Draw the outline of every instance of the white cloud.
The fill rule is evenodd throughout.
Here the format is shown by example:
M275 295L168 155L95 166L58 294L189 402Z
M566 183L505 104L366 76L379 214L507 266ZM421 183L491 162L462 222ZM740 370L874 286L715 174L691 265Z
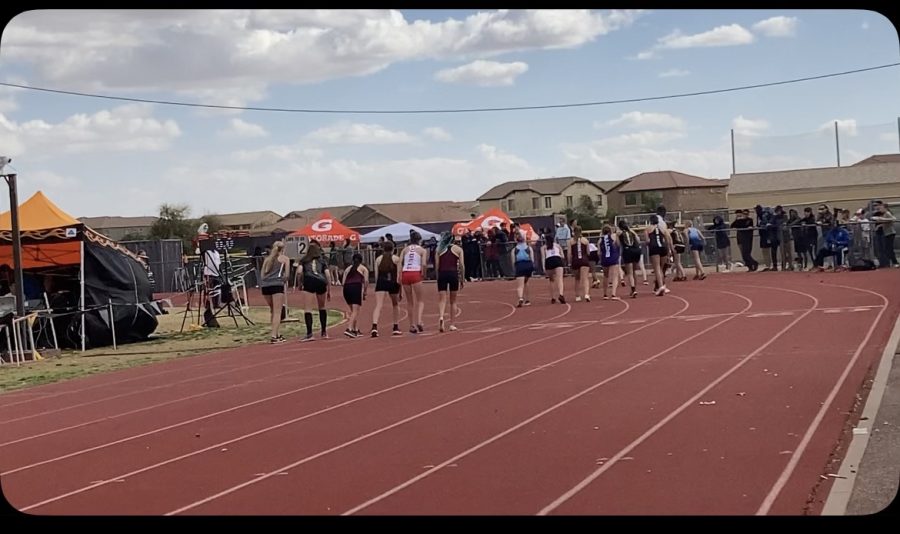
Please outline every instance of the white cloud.
M657 145L664 144L670 141L685 137L685 133L674 131L639 131L601 139L589 143L592 147L599 148L628 147Z
M449 141L453 139L452 135L448 132L442 128L438 127L428 127L423 130L423 134L428 137L434 140L441 141Z
M510 153L505 152L492 145L486 144L479 144L476 148L479 154L488 162L492 164L497 165L505 169L525 169L529 168L528 162L521 158Z
M673 77L682 77L690 75L690 71L680 69L676 69L672 69L659 73L658 77L662 78Z
M619 118L610 120L603 124L595 123L595 127L608 126L622 126L632 128L638 128L657 127L675 129L684 129L685 123L683 119L675 116L663 113L648 113L637 111L633 111L622 114Z
M239 118L235 118L230 121L228 128L220 131L219 136L227 138L252 138L265 137L269 135L265 128L260 125L247 122Z
M750 44L754 42L755 38L752 33L739 24L731 24L717 27L708 31L691 35L684 35L678 30L659 39L658 46L665 49L681 49L699 47L712 47L729 46Z
M34 68L35 77L60 88L90 90L165 90L198 95L197 87L204 87L205 96L237 102L258 99L267 82L301 84L377 72L396 62L430 58L443 60L484 58L523 50L575 48L613 31L630 25L642 12L633 10L601 12L586 10L503 10L475 13L462 20L450 18L442 21L408 20L397 10L126 10L82 11L44 10L21 13L3 30L3 53L6 64Z
M353 144L403 144L416 142L416 138L403 131L391 131L378 124L352 123L343 121L330 126L321 128L307 135L307 139L332 143Z
M324 155L324 151L320 149L311 147L307 147L298 144L293 146L285 145L272 145L260 149L248 150L240 150L234 151L231 155L232 159L241 163L245 163L274 160L287 161L298 159L321 159Z
M626 148L622 150L610 150L606 147L589 144L563 145L565 161L559 173L593 177L599 180L610 179L619 179L650 171L674 170L709 178L720 178L729 176L731 168L730 150L725 146L716 150L697 150L697 151L643 147L639 148Z
M0 146L7 147L8 155L14 156L27 153L34 158L57 155L101 151L156 151L168 148L171 141L182 134L175 120L159 120L151 116L152 106L144 104L130 104L108 110L103 110L91 115L83 114L72 115L60 123L52 124L40 119L17 123L0 114Z
M775 16L758 22L753 25L753 29L757 32L769 37L789 37L795 35L798 19L795 17Z
M736 134L746 136L759 136L770 127L769 123L764 119L753 119L745 118L742 114L732 120L732 127Z
M57 192L63 190L70 190L81 186L82 183L80 179L69 176L65 176L46 170L39 170L28 174L28 182L37 190L41 190Z
M514 84L516 78L528 70L528 65L523 62L502 63L493 61L477 60L471 63L454 68L440 70L434 76L436 80L447 83L468 84L486 87L497 86L509 86Z
M821 125L818 129L819 132L830 133L834 133L835 123L837 124L839 134L845 134L849 136L854 137L858 135L858 125L856 119L834 119L836 120L829 121Z
M648 51L643 51L639 53L631 59L644 60L655 59L659 56L652 50L646 50Z

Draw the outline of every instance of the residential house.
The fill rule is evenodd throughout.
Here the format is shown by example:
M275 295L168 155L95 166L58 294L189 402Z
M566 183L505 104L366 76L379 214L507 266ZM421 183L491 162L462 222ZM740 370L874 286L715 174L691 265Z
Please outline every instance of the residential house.
M658 205L664 205L669 212L700 211L711 211L723 209L727 205L726 194L729 181L703 178L698 176L668 170L641 173L622 181L607 192L610 207L619 215L627 215L645 213L654 209Z
M730 210L747 208L751 209L757 205L770 206L781 205L786 208L812 206L823 204L852 211L865 206L870 200L879 199L889 203L900 203L900 153L891 155L873 156L849 167L834 167L734 174L729 181L728 192L728 206Z
M302 210L292 211L287 214L276 222L263 226L258 227L251 231L251 235L256 236L265 236L278 234L283 235L299 230L314 222L321 213L327 212L341 222L347 215L360 208L357 206L334 206L330 207L312 208Z
M449 224L471 219L472 214L477 214L477 203L473 201L456 202L452 201L435 201L431 202L412 202L373 204L365 204L342 219L342 223L363 233L368 229L372 229L400 222L410 223L431 231L432 226L443 229Z
M272 211L258 211L254 212L233 213L225 214L214 214L219 221L224 229L233 231L242 230L248 231L260 227L269 225L279 221L282 217L278 214Z
M484 212L493 208L498 208L513 218L547 216L562 212L567 208L576 208L582 196L588 196L594 203L598 211L598 215L605 215L608 206L607 193L603 187L589 179L573 176L503 182L478 197L480 211Z
M108 217L81 217L79 221L99 233L115 241L120 241L126 238L131 239L139 239L146 238L149 234L151 226L157 221L158 217L130 217L110 216Z

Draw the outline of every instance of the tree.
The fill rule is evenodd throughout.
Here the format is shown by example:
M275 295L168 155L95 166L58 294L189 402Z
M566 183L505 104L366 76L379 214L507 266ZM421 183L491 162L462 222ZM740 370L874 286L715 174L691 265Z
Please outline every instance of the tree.
M577 219L579 225L584 230L596 230L602 228L603 220L598 216L596 206L592 198L588 195L581 195L575 208L568 208L563 212L566 216L568 220Z
M195 233L196 227L188 217L191 209L186 205L177 205L163 204L159 210L159 219L151 225L148 237L151 239L181 239L185 245L186 249L190 249L191 240Z
M657 208L662 202L662 194L658 192L644 192L642 194L643 208L645 213L655 213Z

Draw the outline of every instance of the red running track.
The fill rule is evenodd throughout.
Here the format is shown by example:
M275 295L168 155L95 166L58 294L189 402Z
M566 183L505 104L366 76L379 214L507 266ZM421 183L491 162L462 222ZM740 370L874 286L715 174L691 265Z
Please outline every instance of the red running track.
M818 513L829 488L828 470L864 381L883 350L900 307L900 273L891 270L866 273L813 274L781 273L720 275L703 281L671 284L672 294L658 299L644 290L637 300L587 302L549 305L545 281L536 280L534 306L515 309L513 284L502 282L468 284L460 296L459 332L437 334L434 286L427 286L426 335L257 346L189 358L0 395L0 482L7 500L29 514L785 514Z

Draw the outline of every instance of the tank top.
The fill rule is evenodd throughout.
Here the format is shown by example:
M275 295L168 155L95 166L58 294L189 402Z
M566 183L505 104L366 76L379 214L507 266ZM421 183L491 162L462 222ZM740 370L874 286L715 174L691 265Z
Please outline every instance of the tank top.
M649 236L650 246L654 248L662 249L666 248L665 240L662 234L662 230L657 226L652 229Z
M449 247L439 258L439 272L456 272L458 269L459 261L459 257L452 252L452 247Z
M362 284L364 280L362 274L358 270L354 271L351 270L347 275L344 283L345 285L354 284Z
M263 273L260 283L260 287L277 287L284 284L284 272L285 264L276 259L270 267L269 272Z
M698 229L694 227L688 229L689 242L693 245L701 244L703 241L702 237Z
M530 261L530 257L528 253L528 245L524 243L518 243L515 248L515 260L518 262Z
M377 274L378 280L393 282L396 276L396 265L393 261L393 253L389 257L381 256L378 260ZM385 261L387 266L387 270L382 270L386 268L382 266L381 261Z
M618 257L618 244L613 240L611 235L603 235L601 238L601 246L603 258L609 259L613 259Z
M572 257L574 258L581 259L588 256L588 245L587 245L577 241L571 245Z
M423 248L417 245L413 245L409 249L403 259L403 263L402 272L410 272L421 271L422 265L422 256L421 252Z
M311 259L303 263L302 262L303 271L303 275L320 279L325 281L326 277L325 273L326 267L325 262L320 258Z
M556 257L560 257L561 255L558 243L554 243L552 247L548 248L547 249L545 245L546 253L546 258Z

